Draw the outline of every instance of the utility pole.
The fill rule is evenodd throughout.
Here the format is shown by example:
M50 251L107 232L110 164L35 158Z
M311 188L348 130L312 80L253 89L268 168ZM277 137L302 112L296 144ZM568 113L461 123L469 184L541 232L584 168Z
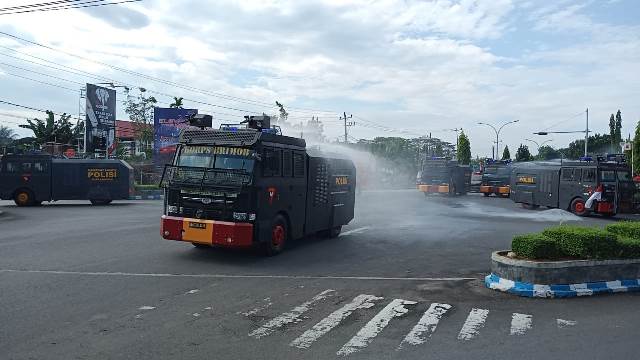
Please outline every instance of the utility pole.
M343 117L340 118L340 120L344 120L344 142L347 143L348 141L348 126L355 126L355 122L347 122L347 120L352 118L353 117L352 113L348 118L345 111L344 113L343 111Z
M584 157L588 156L588 145L589 127L589 110L587 107L586 112L586 122L585 139Z
M497 157L500 156L499 151L499 136L500 132L506 125L519 122L519 120L512 120L514 121L509 121L504 123L497 129L492 125L487 123L479 122L477 123L480 125L485 125L491 127L494 131L496 135L496 148L495 155L494 159L497 160Z

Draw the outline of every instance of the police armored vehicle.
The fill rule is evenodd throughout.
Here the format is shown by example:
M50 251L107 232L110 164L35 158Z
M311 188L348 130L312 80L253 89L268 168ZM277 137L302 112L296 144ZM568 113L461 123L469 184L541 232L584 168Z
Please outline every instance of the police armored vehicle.
M46 152L22 155L4 155L0 162L0 199L9 200L14 200L18 206L27 206L38 205L45 201L68 200L88 200L95 205L107 205L113 200L128 199L133 189L133 168L124 161L111 159L76 159L56 158Z
M485 163L484 171L482 175L482 179L480 187L480 192L484 194L484 196L489 196L492 194L503 197L509 197L510 192L511 172L512 169L510 160L503 160L499 161L491 159L487 159Z
M424 160L417 181L418 189L426 195L437 193L452 195L464 195L470 190L471 174L471 168L467 165L461 165L456 161L441 157L429 157Z
M219 129L183 129L173 162L165 167L161 184L165 191L165 201L161 232L164 239L191 242L195 247L261 247L268 256L280 253L288 241L317 233L329 237L337 237L343 227L354 218L356 172L353 162L339 155L329 155L317 150L307 149L304 139L283 136L277 127L270 127L270 116L247 116L245 121L238 126L224 125Z
M583 158L578 161L555 161L518 163L513 171L511 186L511 197L514 202L520 203L529 208L535 208L543 206L568 210L579 216L584 216L591 213L600 214L604 216L613 216L619 213L632 212L635 187L630 171L624 155L613 154L613 155Z

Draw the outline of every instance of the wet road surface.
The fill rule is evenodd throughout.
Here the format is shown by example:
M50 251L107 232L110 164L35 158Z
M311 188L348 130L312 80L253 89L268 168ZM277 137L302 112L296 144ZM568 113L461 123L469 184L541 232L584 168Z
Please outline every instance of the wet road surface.
M254 252L194 249L190 244L162 240L159 235L160 202L126 202L98 208L80 203L68 203L32 208L17 208L4 201L0 207L0 285L0 358L14 359L201 359L328 359L332 358L377 359L442 359L577 358L635 358L640 305L635 294L561 300L525 299L484 289L482 279L489 271L489 252L508 248L513 234L539 230L562 221L603 226L613 220L594 218L582 219L558 210L533 211L521 209L507 199L486 198L475 195L454 198L426 197L414 190L367 192L358 198L356 218L337 239L310 238L299 241L278 257L266 258Z

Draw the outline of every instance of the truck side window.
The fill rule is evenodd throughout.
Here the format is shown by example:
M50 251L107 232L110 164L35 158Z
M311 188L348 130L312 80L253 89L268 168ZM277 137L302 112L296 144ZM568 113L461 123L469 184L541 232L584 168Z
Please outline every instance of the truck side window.
M281 150L277 149L269 148L264 148L263 165L263 176L268 177L277 176L281 176Z
M585 182L595 182L595 169L588 169L588 168L582 170L582 181Z
M6 167L6 171L9 173L14 173L18 172L18 166L16 163L12 162L7 162Z
M305 173L305 166L304 155L300 153L296 152L293 155L293 176L296 178L300 178L304 177Z
M293 165L292 160L292 154L291 150L283 150L282 153L282 176L285 177L291 177L292 175L292 169Z
M30 163L23 163L21 164L22 172L31 172L32 170L32 164Z
M569 168L563 168L562 170L561 177L563 181L578 181L580 180L580 176L579 169Z
M33 164L33 168L34 172L41 173L47 172L46 171L47 168L46 163L36 162Z

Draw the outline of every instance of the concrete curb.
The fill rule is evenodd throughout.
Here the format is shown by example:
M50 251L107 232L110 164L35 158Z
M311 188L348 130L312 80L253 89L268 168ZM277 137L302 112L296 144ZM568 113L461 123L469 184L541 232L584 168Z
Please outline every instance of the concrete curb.
M485 278L485 286L488 288L525 297L548 298L565 298L603 294L640 291L640 279L630 280L619 280L603 282L599 282L572 284L545 285L514 281L502 278L492 273Z

